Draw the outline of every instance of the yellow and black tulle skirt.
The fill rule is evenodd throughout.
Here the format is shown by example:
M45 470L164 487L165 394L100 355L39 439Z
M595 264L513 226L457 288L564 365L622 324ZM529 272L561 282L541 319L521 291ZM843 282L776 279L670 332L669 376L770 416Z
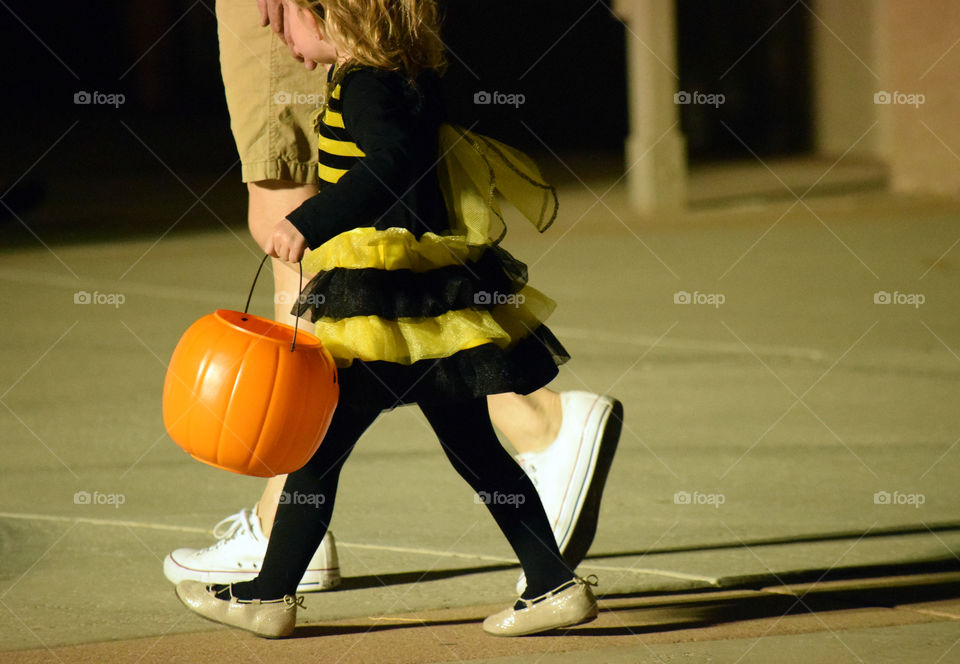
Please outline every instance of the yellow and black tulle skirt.
M304 256L303 269L317 274L303 290L293 313L315 323L317 334L338 363L341 398L382 408L413 402L456 402L504 392L529 393L549 383L570 356L543 322L554 308L554 302L527 284L527 267L496 244L468 244L465 236L427 233L417 237L407 229L358 228L338 235Z

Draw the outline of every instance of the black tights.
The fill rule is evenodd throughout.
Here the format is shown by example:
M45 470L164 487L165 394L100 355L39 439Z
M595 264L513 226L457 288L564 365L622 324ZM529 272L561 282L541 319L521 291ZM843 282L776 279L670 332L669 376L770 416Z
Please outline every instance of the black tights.
M453 466L480 497L490 497L486 505L520 561L527 579L526 599L534 598L570 580L574 576L562 559L538 495L530 479L500 444L492 428L485 398L454 404L419 404ZM318 451L302 469L288 475L277 511L263 565L258 577L251 582L232 584L233 595L241 599L276 599L294 592L327 530L333 510L340 471L358 439L379 415L379 411L352 408L341 402L334 414L330 427Z

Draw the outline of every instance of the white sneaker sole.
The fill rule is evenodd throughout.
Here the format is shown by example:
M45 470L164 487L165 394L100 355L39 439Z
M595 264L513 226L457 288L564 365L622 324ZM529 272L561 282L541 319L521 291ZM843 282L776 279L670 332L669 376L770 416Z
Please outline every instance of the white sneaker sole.
M567 487L567 495L573 497L574 505L567 532L558 534L558 544L566 562L573 569L582 562L592 544L597 528L601 501L605 485L617 447L622 427L623 409L621 402L609 397L599 397L588 414L588 427L596 432L591 440L582 440L580 444L588 446L588 471L584 473L579 484L574 484L571 476L571 485ZM589 426L591 420L598 423L595 428Z

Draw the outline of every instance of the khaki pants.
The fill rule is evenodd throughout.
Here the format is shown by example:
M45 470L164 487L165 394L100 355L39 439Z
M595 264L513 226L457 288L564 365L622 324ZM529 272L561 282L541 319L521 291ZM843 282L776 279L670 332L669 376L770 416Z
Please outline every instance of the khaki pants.
M222 74L232 129L242 164L242 182L278 180L309 184L317 182L317 137L313 130L313 117L322 104L326 83L326 74L322 66L311 72L291 56L285 43L270 27L261 27L259 12L255 0L217 0L216 5Z

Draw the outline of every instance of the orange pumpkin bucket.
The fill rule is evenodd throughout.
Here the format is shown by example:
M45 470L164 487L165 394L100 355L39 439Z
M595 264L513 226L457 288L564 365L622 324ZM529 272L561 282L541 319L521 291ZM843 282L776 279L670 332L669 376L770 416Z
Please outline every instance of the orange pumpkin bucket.
M325 435L340 395L334 360L317 337L293 327L247 313L250 297L243 312L222 309L202 317L189 327L176 346L168 367L163 390L163 420L169 436L191 456L209 465L245 475L270 477L298 470L313 456Z

